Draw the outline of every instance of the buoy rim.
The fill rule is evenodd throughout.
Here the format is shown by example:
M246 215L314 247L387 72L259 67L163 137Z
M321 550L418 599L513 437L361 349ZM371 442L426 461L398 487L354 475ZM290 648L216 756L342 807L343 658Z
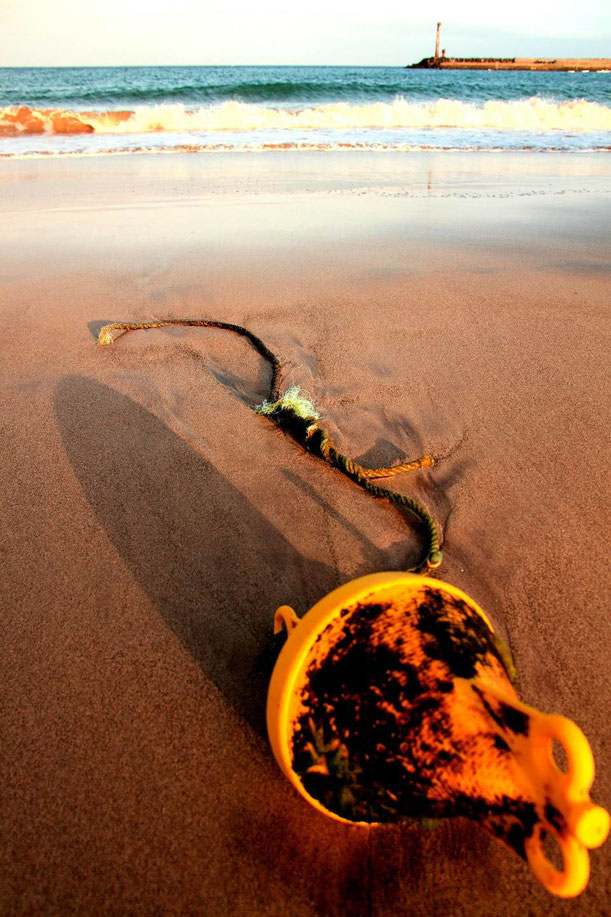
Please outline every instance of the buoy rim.
M362 824L347 820L326 808L306 791L292 768L292 754L289 742L289 732L290 708L296 684L312 646L318 637L346 606L351 606L373 595L383 587L387 588L396 585L402 587L413 587L415 591L426 587L445 592L465 602L483 618L492 633L494 630L488 617L475 601L460 589L439 579L412 573L393 571L369 574L346 583L326 595L309 610L289 634L276 662L269 685L266 713L268 736L276 761L287 778L298 791L314 808L339 821L352 824Z

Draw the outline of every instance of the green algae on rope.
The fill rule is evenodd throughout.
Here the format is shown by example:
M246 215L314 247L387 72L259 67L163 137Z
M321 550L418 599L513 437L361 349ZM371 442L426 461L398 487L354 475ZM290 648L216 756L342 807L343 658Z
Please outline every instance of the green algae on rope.
M269 398L255 408L256 413L270 418L282 429L289 434L305 449L339 470L373 496L388 500L392 505L408 509L422 521L427 535L427 544L423 559L416 569L437 569L442 562L443 556L439 546L439 537L434 520L426 508L416 499L373 483L373 479L385 478L434 465L436 461L428 454L415 460L394 466L370 469L365 468L338 450L325 430L320 425L321 416L309 399L294 384L281 395L279 389L281 361L254 332L237 324L207 319L165 319L146 322L128 323L117 322L109 324L100 329L98 339L99 345L109 345L118 337L130 331L174 326L208 327L231 331L248 339L253 346L272 366L272 375Z

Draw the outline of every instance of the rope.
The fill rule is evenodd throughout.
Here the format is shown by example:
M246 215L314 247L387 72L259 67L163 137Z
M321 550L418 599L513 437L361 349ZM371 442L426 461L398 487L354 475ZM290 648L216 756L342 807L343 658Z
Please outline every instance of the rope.
M431 456L426 455L418 459L394 466L368 469L360 467L364 476L369 479L377 479L386 478L412 471L433 466L435 462Z
M416 499L373 483L372 480L385 478L434 465L436 461L429 455L394 466L368 469L362 466L338 450L325 429L319 424L320 416L311 403L300 395L297 387L291 387L282 396L278 393L282 362L253 332L237 324L205 319L168 319L147 322L129 323L114 323L104 326L99 332L98 341L99 345L109 345L118 337L131 331L176 326L208 327L231 331L248 339L253 346L271 365L270 399L257 407L256 412L270 418L308 451L318 456L339 470L374 497L388 500L392 505L408 509L422 521L426 532L426 547L422 561L414 570L434 569L440 566L443 558L439 545L439 536L433 518L423 505Z
M118 322L107 325L100 329L98 336L98 345L109 345L118 337L131 331L152 329L175 325L180 326L208 327L231 331L248 339L254 347L270 364L272 368L272 377L270 386L272 398L276 399L279 397L278 384L281 367L281 362L259 337L249 330L237 324L214 320L198 319L168 319L134 323L122 323Z
M414 498L372 483L370 479L390 476L423 467L430 467L435 463L431 456L426 456L412 462L391 468L375 469L365 469L336 449L325 430L322 430L320 451L323 456L328 462L341 470L369 493L376 497L387 499L391 504L411 510L424 524L428 541L424 562L430 570L439 567L443 558L440 550L438 532L433 518L421 503Z

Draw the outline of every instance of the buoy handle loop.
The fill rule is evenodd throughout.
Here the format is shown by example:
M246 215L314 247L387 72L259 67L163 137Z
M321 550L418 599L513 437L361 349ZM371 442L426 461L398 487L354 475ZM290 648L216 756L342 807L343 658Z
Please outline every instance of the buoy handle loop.
M589 793L595 774L593 754L585 735L575 723L563 716L543 714L527 707L530 717L530 734L528 740L532 752L533 776L538 783L537 798L548 801L543 805L543 819L535 828L532 836L525 841L526 857L533 874L551 892L562 897L573 897L581 893L588 883L590 868L588 850L600 846L609 834L610 820L608 812L590 801ZM549 861L544 848L545 831L554 837L562 854L563 867L560 871ZM561 745L566 757L567 767L564 771L554 757L553 744L555 740Z

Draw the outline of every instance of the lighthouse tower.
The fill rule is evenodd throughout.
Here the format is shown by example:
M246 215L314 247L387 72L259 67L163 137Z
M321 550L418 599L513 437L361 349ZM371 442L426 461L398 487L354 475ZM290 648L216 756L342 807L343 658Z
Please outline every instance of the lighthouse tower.
M436 31L435 56L434 54L435 60L438 60L440 56L440 32L442 23L438 21Z

